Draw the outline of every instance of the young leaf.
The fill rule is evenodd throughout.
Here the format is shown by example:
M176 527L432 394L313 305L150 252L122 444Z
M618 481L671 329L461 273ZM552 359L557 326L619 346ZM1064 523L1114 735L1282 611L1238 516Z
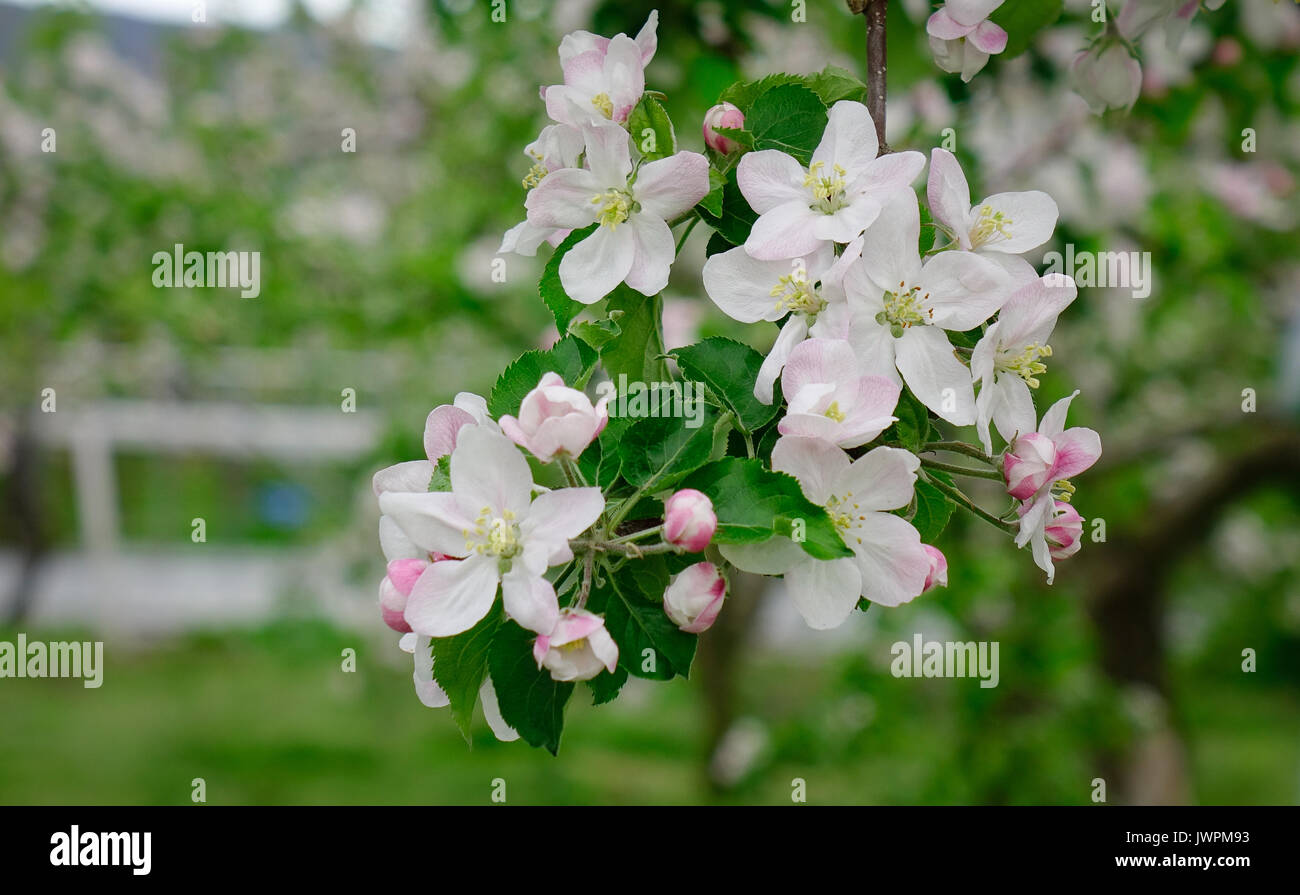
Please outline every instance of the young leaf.
M723 204L723 193L727 177L715 168L709 167L709 180L710 188L708 193L697 203L700 208L707 212L715 218L721 216Z
M866 93L866 85L845 69L834 66L827 66L820 72L804 77L804 84L815 93L828 108L840 100L864 102Z
M752 348L739 342L722 337L712 337L695 344L669 352L675 357L685 374L706 384L735 415L741 428L746 432L752 433L774 417L778 410L777 404L763 405L754 395L754 384L764 357Z
M558 332L562 334L568 330L570 323L580 312L583 305L567 296L560 279L559 267L564 255L575 245L591 234L598 225L593 224L585 228L572 231L557 247L546 264L538 286L540 296L552 313Z
M819 97L805 86L794 84L788 84L771 89L758 98L746 116L746 128L754 137L755 150L775 149L788 153L806 167L810 162L812 153L820 141L827 123L827 111Z
M607 342L600 350L601 362L609 376L616 381L621 373L634 381L652 382L666 380L666 368L659 356L662 352L662 344L658 329L659 298L645 296L621 284L606 300L609 312L622 311L618 319L620 334Z
M546 668L539 669L532 653L532 645L536 635L513 623L504 623L499 627L491 647L488 664L503 720L514 729L532 746L544 748L557 755L563 727L564 708L574 689L574 683L554 681Z
M827 512L805 498L797 480L786 474L770 471L757 459L728 457L707 464L686 478L680 485L701 491L711 499L719 523L713 538L715 543L758 543L776 535L791 537L799 527L805 537L800 546L813 557L824 560L852 556Z
M954 509L954 505L938 488L926 481L918 479L915 485L916 510L911 522L917 530L923 543L933 544L945 528Z
M700 426L691 426L697 420L689 417L662 417L641 419L631 426L621 444L622 476L632 484L649 489L657 489L667 487L708 461L713 446L713 432L716 414L706 407Z
M494 385L488 400L489 414L497 418L505 414L517 415L522 399L537 386L543 374L550 371L558 372L568 386L577 387L591 371L596 359L595 352L581 340L567 335L547 351L532 350L524 353L503 371Z
M914 453L918 453L929 439L930 428L929 411L908 389L904 389L893 414L898 420L882 435L885 441L896 444Z
M500 602L495 602L492 609L478 624L463 633L450 637L432 639L433 677L449 698L452 717L466 739L470 740L470 725L480 689L488 671L488 660L493 638L501 624L502 616Z
M450 471L450 453L441 457L435 466L427 490L431 492L443 492L451 490Z
M629 115L627 122L627 128L644 161L651 161L673 155L676 150L675 132L670 118L663 106L656 98L644 94L642 99Z

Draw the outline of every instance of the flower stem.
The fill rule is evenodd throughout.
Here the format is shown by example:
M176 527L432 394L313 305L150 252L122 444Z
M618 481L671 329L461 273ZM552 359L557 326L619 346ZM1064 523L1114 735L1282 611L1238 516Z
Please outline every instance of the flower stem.
M921 462L923 466L952 474L1001 481L1002 477L1000 473L990 470L970 468L955 464L950 464L922 457Z
M584 609L591 590L593 566L595 557L594 551L590 551L585 554L583 562L583 576L581 586L575 601L574 606L579 609Z
M980 448L961 442L952 442L942 441L940 442L932 442L925 445L923 452L943 451L963 454L991 465L996 465L996 461L984 453Z
M642 529L623 536L616 537L611 539L609 543L618 544L625 543L642 537L660 534L663 529L662 524L651 528Z
M574 547L595 552L608 552L638 558L644 555L681 552L681 548L671 543L663 542L644 546L626 542L583 540L575 540L570 543Z
M686 240L694 228L700 221L700 217L696 214L689 222L676 243L675 255L679 254Z
M985 521L1006 532L1013 533L1018 530L1018 525L1002 521L978 506L960 490L932 476L926 476L927 480L951 499Z

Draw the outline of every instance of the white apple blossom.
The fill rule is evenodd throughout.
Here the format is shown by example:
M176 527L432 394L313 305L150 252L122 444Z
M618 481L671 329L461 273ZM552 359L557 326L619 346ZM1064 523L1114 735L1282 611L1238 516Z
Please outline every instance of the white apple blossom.
M604 120L622 124L641 98L645 88L644 69L656 51L658 14L654 10L634 40L623 33L608 39L585 31L572 32L562 40L559 52L565 84L541 88L541 95L546 104L548 114L554 121L575 126Z
M788 317L758 373L753 394L763 403L771 404L774 385L793 349L813 332L820 314L831 304L845 302L845 296L840 284L846 270L858 257L862 245L859 238L853 241L837 260L831 243L822 243L808 255L786 260L756 260L742 246L713 255L706 261L702 274L706 292L721 310L734 319L748 324L762 320L775 322Z
M393 521L406 538L420 549L455 558L429 564L416 582L406 603L405 618L415 632L434 637L452 636L469 629L489 612L500 584L505 612L526 629L549 633L560 613L554 589L543 575L547 568L574 558L568 542L593 524L605 507L599 488L565 488L530 497L535 489L526 459L505 436L477 426L462 429L450 461L452 491L420 493L389 491L380 496L381 511Z
M583 135L580 128L562 124L553 124L543 128L538 138L523 151L534 163L523 180L524 187L531 191L549 174L557 170L576 167L584 149ZM526 219L505 233L498 252L511 252L532 257L543 241L557 246L568 234L568 229L542 227L532 224Z
M888 511L911 502L919 461L910 451L881 446L853 461L840 449L820 440L785 436L778 440L772 451L772 468L795 476L808 500L825 508L854 556L826 561L813 558L789 538L775 537L759 544L721 545L722 556L740 569L760 574L783 574L793 602L810 627L820 629L836 628L848 618L861 596L881 605L898 606L921 594L932 566L915 527Z
M618 646L605 628L603 618L584 609L566 608L561 612L552 628L538 636L534 643L534 656L539 668L546 667L555 681L589 680L604 671L614 672L619 656Z
M850 344L845 340L811 339L802 343L792 352L782 378L782 387L787 403L787 412L778 425L780 434L820 439L843 448L858 447L875 438L898 418L892 415L902 388L892 380L879 376L864 374Z
M558 273L568 296L587 305L596 302L622 282L645 295L655 295L666 287L676 248L667 222L684 214L709 191L708 162L702 154L683 152L633 168L628 135L622 128L606 124L583 126L588 169L568 168L551 173L527 196L528 221L537 227L579 229L598 222L597 229L570 249L561 260Z
M1005 0L945 0L944 6L930 16L926 27L932 52L940 68L951 73L960 73L963 81L968 82L985 66L991 55L998 54L1005 50L1008 38L1006 31L987 19Z
M996 312L1013 289L1013 278L1003 267L971 252L945 251L922 263L918 248L920 226L917 199L909 190L896 194L882 210L879 220L865 236L861 258L848 269L842 283L849 301L819 322L826 337L849 339L866 372L906 383L921 402L953 425L967 425L975 422L975 403L970 371L956 356L945 331L966 331L980 325Z
M744 247L752 257L763 260L780 260L813 254L824 243L850 243L877 219L883 201L891 194L907 188L924 167L924 155L914 151L896 152L877 157L879 146L875 127L867 108L859 102L839 101L830 109L826 128L807 169L793 157L776 149L746 152L737 167L737 184L748 203L758 215Z
M1018 255L1038 247L1051 238L1058 219L1058 206L1049 195L1041 191L1005 192L989 196L972 209L967 180L955 156L945 149L932 149L926 197L934 220L949 230L956 240L960 250L990 255L993 261L999 254Z
M982 383L976 402L976 428L986 453L992 454L990 420L1008 443L1017 436L1016 422L1034 417L1031 389L1038 388L1038 376L1047 369L1043 361L1053 353L1048 342L1060 313L1074 301L1078 293L1074 281L1066 275L1053 273L1031 281L1012 294L974 349L971 359L971 374L973 383Z

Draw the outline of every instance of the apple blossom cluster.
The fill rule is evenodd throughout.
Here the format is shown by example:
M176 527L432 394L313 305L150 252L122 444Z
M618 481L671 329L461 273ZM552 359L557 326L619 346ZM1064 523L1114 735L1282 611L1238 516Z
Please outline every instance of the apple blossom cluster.
M1081 547L1084 519L1071 503L1075 478L1101 454L1095 431L1065 425L1072 394L1038 415L1033 397L1047 371L1052 329L1077 292L1068 276L1038 274L1023 256L1052 238L1058 208L1043 192L998 193L974 204L958 159L941 148L930 153L925 224L914 185L927 165L920 151L881 152L862 84L842 69L731 85L702 121L703 153L681 149L661 96L645 88L644 67L657 49L655 13L635 38L572 33L559 46L564 82L541 90L549 122L529 148L524 220L506 234L500 251L533 254L544 241L555 246L537 287L560 333L552 348L527 352L502 372L488 396L461 393L425 419L423 459L397 464L374 475L381 547L389 566L378 588L381 617L413 655L416 695L430 707L447 707L466 737L477 706L495 735L557 751L567 701L581 681L598 705L613 699L630 676L661 680L689 674L698 639L721 618L736 571L782 577L787 597L812 629L834 628L871 603L894 608L948 582L948 561L935 542L958 506L1012 535L1047 575ZM720 336L664 351L662 291L685 239L700 222L711 229L702 289L721 312L745 324L763 324L753 346ZM951 2L950 40L987 41L992 30ZM963 491L962 478L997 480L1005 507L985 510Z
M1107 3L1093 3L1089 12L1090 21L1105 26L1075 57L1069 70L1071 86L1098 116L1108 109L1130 110L1140 95L1143 79L1137 44L1149 34L1163 31L1169 49L1176 49L1201 7L1217 11L1225 0L1124 0L1115 18L1110 20ZM1031 30L1048 25L1061 10L1052 4L1008 3L1004 0L946 0L927 20L926 29L936 64L944 71L960 74L967 83L986 65L990 57L1007 51L1009 35L1003 26L991 20L995 12L1007 13L1003 20Z

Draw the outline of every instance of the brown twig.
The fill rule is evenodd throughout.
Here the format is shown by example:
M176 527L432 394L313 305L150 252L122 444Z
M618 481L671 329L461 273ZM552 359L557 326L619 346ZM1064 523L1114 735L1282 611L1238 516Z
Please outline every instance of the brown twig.
M867 106L876 128L879 146L878 155L883 155L891 151L886 141L887 16L889 0L846 0L851 13L864 15L866 27Z

